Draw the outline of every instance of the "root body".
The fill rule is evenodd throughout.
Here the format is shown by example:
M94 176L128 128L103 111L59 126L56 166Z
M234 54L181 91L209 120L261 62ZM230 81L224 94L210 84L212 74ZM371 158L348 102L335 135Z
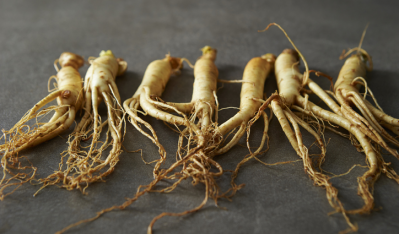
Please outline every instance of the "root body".
M273 99L271 106L273 111L279 121L282 128L294 149L303 161L305 171L314 182L317 185L325 188L327 198L331 206L338 212L342 213L350 228L350 231L356 231L358 227L351 223L343 206L338 197L338 190L330 183L330 177L324 174L321 167L325 157L326 150L322 134L322 129L320 123L318 124L317 131L313 130L311 126L290 111L298 105L307 110L310 103L305 91L305 98L300 93L304 91L303 87L310 82L309 75L309 70L305 59L280 25L272 23L264 30L266 30L272 25L279 27L284 33L296 50L288 49L284 50L278 57L275 64L275 74L281 99ZM316 167L308 154L308 150L303 143L302 139L302 135L299 129L299 124L315 137L317 143L321 150L320 156L318 160L318 164ZM306 72L302 75L299 71L299 58L301 58L305 64ZM312 117L320 118L315 115L310 109L307 113ZM292 125L294 131L291 129L290 124ZM319 172L317 168L321 170Z
M8 131L3 130L4 144L0 146L0 151L3 155L1 160L1 164L3 168L3 176L0 182L0 199L2 200L7 195L11 194L15 189L8 193L4 190L9 187L19 186L33 179L37 170L33 165L23 166L20 161L21 157L17 155L23 150L40 144L57 136L69 128L74 121L76 112L82 108L83 97L82 82L78 69L83 65L83 58L73 53L66 52L61 54L60 58L55 61L54 64L58 72L56 76L51 76L50 81L53 77L57 82L58 88L36 104L33 108L28 111L23 118L19 121ZM42 117L52 111L54 111L52 118L46 123L41 123L36 120L35 125L30 125L28 121ZM52 106L38 111L54 99L57 99L58 106ZM61 69L58 69L57 62L61 65ZM12 178L7 178L8 173ZM13 182L16 180L20 182ZM29 169L30 172L26 173Z
M171 75L179 72L182 67L182 60L179 58L172 57L168 55L163 59L154 61L149 64L144 75L142 82L133 97L125 101L123 105L128 115L129 120L134 127L141 133L151 140L159 149L160 158L159 160L155 160L156 164L154 168L154 178L157 176L159 168L166 158L166 152L160 142L155 131L151 125L138 116L138 111L140 107L148 114L154 117L176 125L183 125L188 122L187 118L176 116L161 110L163 108L171 108L179 113L177 109L164 104L164 103L156 101L152 99L159 99L162 94ZM149 130L151 134L147 133L141 128L140 124L142 124Z
M91 65L86 74L84 87L85 97L85 113L68 141L69 145L68 150L63 153L59 169L45 179L41 179L43 187L60 183L68 190L75 189L79 189L84 193L88 185L93 182L101 181L113 171L118 161L121 150L123 136L122 132L124 112L121 106L120 96L115 81L115 77L124 73L127 68L126 62L121 59L116 59L111 51L102 51L97 59L89 59ZM98 106L103 99L106 105L108 113L108 120L101 124L101 118L98 112ZM108 124L108 129L107 136L104 142L99 141L100 135L104 124ZM104 159L102 152L111 146L111 148L107 156ZM87 146L82 146L82 143L91 138L91 143Z

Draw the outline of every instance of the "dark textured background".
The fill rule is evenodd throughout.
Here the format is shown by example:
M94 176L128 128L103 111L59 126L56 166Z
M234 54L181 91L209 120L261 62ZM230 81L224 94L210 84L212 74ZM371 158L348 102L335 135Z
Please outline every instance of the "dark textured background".
M116 56L124 58L129 64L128 72L116 80L123 100L132 96L138 86L147 65L153 60L163 58L166 53L187 58L194 62L203 46L210 45L218 49L217 65L222 79L240 79L245 65L251 58L267 53L278 54L290 45L282 33L275 27L264 33L256 33L273 21L283 26L303 53L312 69L320 70L336 78L343 63L338 58L343 49L357 46L365 24L370 23L363 46L374 58L374 70L367 75L368 83L382 107L391 115L399 117L398 103L399 73L397 66L399 59L398 4L394 1L239 1L92 1L0 1L0 128L9 129L28 110L47 94L47 78L54 74L53 62L63 51L70 51L86 57L97 56L102 49L111 49ZM248 185L234 197L233 202L221 200L219 204L228 210L217 209L211 201L200 212L182 217L165 217L154 225L155 233L335 233L347 227L341 215L327 215L332 209L328 203L323 188L315 187L304 171L301 162L277 166L265 166L252 160L242 168L237 181ZM83 195L78 191L67 191L56 187L46 188L36 197L31 197L39 186L26 185L0 203L0 233L52 233L74 222L91 217L100 210L123 202L125 198L133 195L139 185L152 181L152 166L143 164L138 153L123 153L114 173L107 178L107 182L92 184L87 191L90 195ZM152 218L164 211L179 212L195 207L203 200L204 186L198 185L194 187L187 181L170 194L146 194L126 210L108 213L96 221L72 230L71 233L144 233ZM376 210L370 215L350 216L359 226L359 233L394 233L399 231L399 185L382 175L377 182L374 191ZM353 164L365 164L365 156L354 148L349 141L327 131L325 137L330 140L324 169L337 174L346 172ZM39 168L40 176L46 176L57 167L61 153L66 147L66 138L59 137L23 153ZM268 163L298 159L277 122L274 118L270 127L270 150L260 158ZM348 175L331 180L339 190L340 196L347 209L360 207L363 201L356 195L357 179L366 169L358 167ZM171 78L163 96L164 100L185 102L191 99L193 77L191 69L185 68L180 76ZM157 158L157 148L129 124L124 144L128 150L142 149L147 160ZM153 125L169 154L169 163L173 162L177 136L161 122L150 118L143 118ZM225 84L218 94L221 107L239 106L240 84ZM232 169L248 151L237 145L229 153L216 157L225 169ZM258 144L263 125L259 124L252 131L252 145ZM273 75L267 80L265 89L268 94L277 89ZM237 111L231 108L220 112L220 123L226 120ZM228 189L230 173L217 179L223 189ZM385 161L392 161L392 166L399 172L399 161L392 156L386 154ZM327 90L329 83L324 78L314 79ZM305 143L310 145L314 139L304 132ZM103 106L100 111L104 116L107 112ZM87 66L79 71L84 75ZM311 101L318 102L317 98L311 96Z

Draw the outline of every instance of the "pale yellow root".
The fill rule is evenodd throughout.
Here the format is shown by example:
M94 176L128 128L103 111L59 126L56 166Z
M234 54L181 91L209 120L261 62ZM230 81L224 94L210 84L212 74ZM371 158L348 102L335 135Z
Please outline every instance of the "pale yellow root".
M399 119L396 119L388 115L381 110L375 107L370 103L366 100L364 100L365 103L374 116L376 118L380 121L384 123L381 124L391 125L392 126L399 127ZM395 132L396 135L399 135L399 134Z
M288 111L284 109L284 113L293 126L295 131L295 135L299 149L299 156L303 159L304 169L314 181L316 185L324 187L326 191L327 198L331 206L335 209L341 211L344 217L352 230L356 229L356 226L352 224L346 214L342 204L338 198L338 190L333 186L329 180L329 176L326 175L321 172L319 172L314 169L312 159L309 157L307 148L303 145L302 138L297 121L292 114Z
M49 129L47 127L41 128L38 124L38 127L31 130L26 123L32 119L43 113L36 113L39 109L55 99L60 95L62 91L61 91L56 91L50 94L45 98L38 103L18 122L8 131L3 130L3 134L5 134L5 144L1 145L0 148L1 151L8 149L13 152L16 153L29 147L32 142L36 141L41 133L45 132ZM22 130L26 127L29 128L27 133ZM58 115L59 111L57 109L54 115Z
M111 51L102 51L99 58L90 59L91 66L88 70L86 75L84 88L85 92L85 113L81 121L75 129L68 141L69 145L68 150L64 152L58 169L51 175L44 179L39 180L44 184L40 190L47 186L62 183L62 187L71 190L76 188L80 190L84 193L89 184L94 182L101 181L113 171L118 161L121 150L123 137L122 130L124 119L124 112L122 107L119 93L115 83L116 75L120 75L124 73L127 68L126 62L121 59L116 59ZM98 112L98 106L103 99L107 109L108 120L101 125L101 118ZM101 143L99 140L102 129L106 122L109 127L106 136L106 140ZM109 147L111 147L110 151L104 160L102 152ZM82 146L82 142L89 140L91 137L91 143L86 147ZM68 158L65 162L63 158Z
M173 124L184 125L188 124L188 120L183 113L182 117L176 116L157 109L159 107L167 108L175 110L176 112L180 114L178 110L175 108L160 102L153 101L152 98L161 96L171 75L177 73L182 67L182 59L173 57L167 55L164 59L156 60L149 64L144 75L143 80L133 97L124 102L124 108L129 116L129 120L136 129L152 141L159 148L160 159L151 162L156 162L154 169L154 178L158 175L160 166L164 161L166 157L166 152L160 142L152 126L140 118L137 114L140 107L148 114L154 117L168 122ZM141 123L152 133L150 134L146 133L140 126Z
M133 98L130 98L124 102L124 108L127 113L129 116L128 120L138 131L148 138L158 147L160 156L162 158L159 160L155 160L156 164L154 168L154 178L157 174L157 172L159 168L162 163L166 158L166 152L164 148L160 143L155 131L150 124L138 117L137 112L138 106L139 108L139 103L137 99ZM150 130L151 134L151 135L147 133L143 130L142 129L139 124L143 124L146 128Z
M374 206L374 199L372 193L374 184L382 171L390 178L397 182L396 172L391 168L387 169L382 158L377 151L373 149L368 137L386 149L393 155L398 157L398 153L387 145L379 135L382 131L380 126L378 127L370 112L379 113L375 117L381 116L382 119L385 114L373 107L366 101L364 102L370 110L368 110L362 102L363 100L359 95L356 87L352 83L354 77L360 75L358 72L364 74L368 68L365 65L359 58L353 56L347 60L344 66L350 66L345 69L341 68L340 78L336 83L336 87L335 97L343 106L339 107L332 98L323 91L317 84L310 80L308 84L310 89L324 101L337 115L327 112L324 115L315 111L321 111L321 108L312 109L312 113L328 121L344 128L350 132L358 140L354 144L360 144L360 148L365 152L369 167L369 171L362 176L358 178L359 187L357 193L361 196L365 203L364 207L351 211L346 211L349 213L370 213ZM361 111L368 119L364 118L352 110L345 98L344 93L348 94L349 98L348 100L355 103ZM362 64L361 69L353 70L349 67L356 67L361 62ZM305 103L303 99L301 107L304 107ZM337 89L338 86L342 88ZM353 76L351 73L355 73Z
M266 114L262 110L258 111L261 103L253 99L259 99L263 97L263 91L264 83L268 75L273 69L273 65L275 60L275 56L271 54L267 54L263 56L251 59L248 63L244 71L243 79L243 83L241 91L240 110L237 114L228 120L217 129L221 136L225 135L234 129L239 127L238 131L237 131L229 142L223 146L217 148L209 153L210 157L225 153L238 143L239 139L247 132L247 144L251 157L245 157L237 166L235 171L233 172L231 182L232 188L220 196L229 199L240 189L244 186L242 185L237 185L233 182L237 176L239 168L246 162L257 155L262 149L267 138L268 124L268 119ZM259 148L255 152L251 152L249 141L250 129L253 123L258 119L261 114L264 120L264 129L263 134ZM216 139L217 135L213 135L214 139ZM230 195L226 194L231 191Z
M276 65L276 73L277 81L279 85L280 94L287 101L289 106L292 102L289 101L295 99L295 104L299 104L304 110L310 110L307 114L311 116L321 118L344 128L351 132L357 139L366 154L370 169L359 181L359 188L358 193L363 198L365 205L354 213L368 213L374 204L372 195L370 192L375 181L378 177L379 173L379 165L376 154L367 138L364 134L365 128L358 125L354 125L346 119L339 116L345 114L343 108L339 108L337 104L323 91L315 86L317 86L309 78L305 83L298 70L297 63L299 57L293 53L286 52L286 58L280 70L277 58ZM300 89L301 89L299 81L302 79L302 84L308 84L312 91L326 102L332 110L333 109L338 115L332 114L333 113L324 110L310 102L299 94ZM293 84L278 78L278 73L288 73L292 72ZM280 92L283 90L283 84L287 84L291 89L284 95ZM354 227L347 218L348 223L353 231L355 231ZM336 210L341 212L345 215L346 211L342 208ZM295 83L293 80L299 80ZM294 98L290 95L296 96Z
M383 137L396 146L399 146L399 141L397 140L384 130L381 124L386 126L390 129L394 129L399 126L399 119L396 119L384 113L378 104L371 90L369 89L365 80L366 71L370 71L372 68L372 60L369 54L359 46L359 47L352 49L340 57L340 60L350 55L354 51L358 52L347 58L340 72L334 87L335 94L339 103L341 104L341 109L346 109L341 113L348 118L352 123L361 125L364 133L374 141L382 146L393 155L399 158L398 152L389 147L382 138ZM364 99L369 92L379 109L377 109ZM359 92L359 85L363 85L365 88L365 93L362 98ZM356 113L349 105L355 105L360 111L362 115ZM368 68L365 62L369 62L370 66ZM363 41L364 34L362 34L362 39Z
M200 205L191 210L179 213L163 213L153 219L148 229L148 233L152 233L152 228L155 222L162 217L167 216L179 216L194 212L202 208L210 196L216 202L221 196L215 178L223 174L223 170L220 165L207 155L217 148L221 138L220 133L215 132L216 123L213 123L212 117L217 111L217 101L215 93L216 89L217 70L213 63L217 52L209 47L203 48L203 55L196 63L194 72L196 80L195 79L192 107L180 109L180 105L171 103L156 102L151 97L151 88L145 89L143 87L144 93L138 89L139 94L128 100L124 104L132 120L136 121L136 126L140 122L137 117L139 104L146 113L152 116L174 125L182 125L186 127L181 133L179 140L179 145L178 154L180 159L167 169L160 170L153 181L147 186L140 186L134 198L130 199L120 206L114 206L98 212L96 216L90 219L81 221L75 224L70 225L57 233L61 233L71 228L83 223L93 221L105 213L117 209L124 209L144 194L148 192L163 192L167 193L173 191L184 179L193 178L193 184L203 183L206 187L204 200ZM175 180L173 184L162 190L154 190L155 185L161 180ZM165 108L174 111L184 117L177 116L173 117L167 113L160 110L160 108ZM189 122L183 112L187 112L192 109L193 113ZM157 142L156 134L148 137ZM183 141L184 137L188 139L188 143L185 147ZM180 166L183 168L178 172L173 172ZM217 168L216 172L211 171L211 168ZM181 152L185 152L184 157Z
M239 190L244 186L244 184L236 185L235 180L238 176L238 172L242 165L251 159L254 158L261 163L267 166L272 165L277 165L281 163L273 164L268 164L261 161L257 158L257 155L260 154L267 139L267 147L266 152L268 149L268 134L269 120L266 113L264 111L268 106L273 99L278 98L278 95L274 94L263 102L263 103L254 117L249 121L246 129L247 133L247 147L251 154L245 156L243 160L242 160L237 164L236 168L233 172L231 178L231 184L232 188L224 194L226 194L231 191L231 195L225 196L230 199ZM256 151L252 152L249 142L250 131L251 127L257 120L262 115L264 122L264 126L262 138L260 146L258 147ZM284 162L280 164L287 163ZM261 102L262 100L258 100ZM237 133L236 135L233 137L236 137Z
M147 192L153 191L153 187L162 179L178 179L173 185L159 192L170 192L184 179L189 177L183 173L168 175L179 166L186 163L187 161L191 161L185 169L193 176L194 183L201 182L207 184L212 184L211 188L206 190L206 196L211 193L214 198L217 193L213 177L221 175L222 171L221 167L215 162L207 157L200 151L204 146L205 140L203 136L203 132L197 127L195 123L189 122L185 115L172 105L156 102L151 98L161 95L172 70L168 56L165 61L159 60L152 63L147 70L142 83L133 97L124 102L124 107L129 115L131 123L142 133L149 138L159 147L161 158L165 158L165 152L156 135L152 127L147 123L137 116L139 106L148 114L154 117L175 125L184 125L190 130L186 131L191 134L195 133L195 140L199 143L197 147L190 149L187 155L166 170L158 170L160 163L163 159L157 162L154 171L155 180L143 191L138 191L135 198L130 200L122 206L118 207L114 207L100 212L96 218L103 213L118 208L122 209L129 205L139 197ZM204 116L211 116L214 111L209 111L208 107L212 107L212 103L201 102L200 110L197 115ZM175 116L157 109L159 108L165 108L173 110L177 113L184 117ZM218 173L209 172L208 164L214 166L219 169ZM141 129L139 123L144 124L151 132L152 136ZM203 127L209 124L210 118L201 122ZM206 202L207 197L201 205L190 212L200 209ZM62 232L74 226L71 225L61 231ZM161 78L159 80L154 80L153 77ZM150 230L155 220L151 224ZM164 68L168 65L169 69ZM85 221L75 224L77 225ZM92 221L93 219L86 221ZM184 212L189 213L190 211Z
M194 68L195 81L192 100L190 104L166 103L155 100L151 97L158 96L163 92L155 93L156 89L155 84L149 87L144 87L146 75L152 71L148 69L147 70L141 86L143 91L137 95L138 91L133 98L139 98L141 108L149 115L173 125L182 125L186 127L180 136L178 153L181 159L167 169L159 170L154 181L162 179L171 180L176 180L173 184L166 189L157 191L152 189L153 185L149 186L147 191L160 192L171 192L183 179L192 178L194 184L202 183L206 185L206 196L203 202L197 207L191 210L180 213L163 213L153 219L148 229L149 234L152 232L152 227L157 220L165 216L179 216L194 212L202 208L210 197L216 201L219 195L219 189L214 178L221 175L223 171L220 165L209 157L207 154L217 147L214 142L220 142L220 134L214 134L215 124L212 117L217 111L216 86L218 71L214 63L216 56L216 50L206 46L203 50L203 54L197 61ZM172 110L180 116L172 115L161 110L162 109ZM183 138L188 137L187 145L183 146ZM172 173L178 166L182 166L181 171ZM193 112L189 120L184 113ZM158 78L167 77L171 72L165 72L166 76L157 76ZM210 172L211 168L216 168L219 172ZM187 152L185 156L181 155L183 151ZM163 91L164 86L159 90ZM194 144L197 147L191 148Z
M340 89L336 91L336 96L338 101L341 105L341 113L354 124L358 125L366 135L379 144L396 157L399 158L399 155L397 151L389 147L385 142L381 136L383 136L394 144L399 146L399 142L387 133L380 125L375 119L373 115L368 115L368 109L364 108L365 107L364 102L362 104L362 100L354 91L348 92L346 95L342 94L346 91ZM352 109L347 101L345 100L346 98L356 105L366 118L363 117ZM349 98L347 95L353 95Z
M321 171L316 170L311 159L308 154L308 149L302 144L302 137L298 125L299 124L315 137L321 150L321 157L317 166L321 169L321 164L324 160L326 150L324 142L322 138L321 132L316 132L305 122L298 118L288 110L294 105L303 100L305 108L308 108L308 102L307 98L303 98L300 93L305 83L306 85L309 81L307 71L303 76L299 71L298 64L299 56L297 52L290 49L286 49L278 57L275 64L275 73L281 99L280 101L275 99L271 102L271 106L274 113L279 121L282 128L294 149L303 161L305 171L315 183L317 185L325 188L327 198L330 204L336 211L341 212L350 228L353 231L357 230L357 227L351 223L342 204L338 198L338 192L336 188L331 185L330 178ZM290 128L289 123L294 127L294 131ZM302 55L301 58L305 61ZM307 68L306 61L305 64Z
M262 99L263 97L264 82L274 67L275 57L273 54L266 54L261 57L255 57L249 61L245 68L243 76L243 82L240 97L240 111L235 115L220 126L218 129L223 136L234 129L240 127L229 143L218 150L213 151L212 156L225 153L233 147L245 133L245 127L256 114L262 103L253 99ZM264 141L260 142L263 146Z
M370 209L374 206L372 194L370 192L372 188L373 182L378 176L379 166L380 164L378 160L377 155L367 138L357 127L352 124L346 119L341 116L325 110L321 108L310 102L307 103L309 111L303 111L309 115L313 114L325 120L344 128L354 135L361 145L366 155L367 160L369 165L369 171L364 174L359 181L363 181L370 180L370 183L359 183L359 187L358 191L359 195L364 199L365 205L360 209L359 209L358 213L366 213L371 211ZM303 109L304 105L304 100L299 100L299 104Z
M67 52L65 52L55 61L60 63L61 69L56 66L57 76L53 76L49 79L56 79L58 90L54 91L40 101L17 123L8 131L3 130L4 144L0 146L0 151L4 152L1 161L3 169L3 176L0 182L0 193L1 199L15 191L15 189L8 193L5 192L5 188L15 185L20 185L32 180L35 176L36 168L32 166L22 166L19 158L18 153L28 148L36 146L57 136L69 128L73 124L77 111L81 108L83 99L82 92L82 80L79 74L78 70L83 64L83 59L78 55ZM42 123L38 122L37 118L43 116L53 110L56 112L47 123ZM58 106L52 106L39 111L42 107L57 98ZM36 123L32 126L29 125L28 121L36 118ZM7 174L11 175L12 179L7 179ZM27 173L23 172L28 169L33 171ZM21 181L13 183L13 179Z

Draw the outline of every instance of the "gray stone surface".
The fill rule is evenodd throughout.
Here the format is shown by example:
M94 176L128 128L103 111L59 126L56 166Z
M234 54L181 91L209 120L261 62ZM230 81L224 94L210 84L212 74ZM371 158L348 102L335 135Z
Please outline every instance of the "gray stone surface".
M253 57L268 53L279 54L283 49L291 47L282 33L275 27L264 33L256 33L273 21L283 26L303 53L312 69L320 70L336 78L343 63L338 58L343 49L357 46L365 24L370 23L363 46L374 58L374 70L367 75L368 83L381 105L389 114L398 117L399 84L398 75L399 48L398 3L393 1L165 1L0 1L0 128L9 129L29 109L47 94L47 78L54 74L53 62L63 51L70 51L86 57L97 56L102 49L111 49L116 56L124 58L129 64L128 72L117 80L122 99L130 98L138 86L147 65L153 60L162 58L166 53L187 58L194 62L203 46L210 45L218 49L217 65L222 79L240 79L245 64ZM199 212L182 217L165 217L154 225L154 233L337 233L347 227L341 214L326 215L333 210L328 203L323 188L315 187L304 171L301 162L277 166L265 166L252 160L243 167L238 178L238 183L246 183L246 187L237 193L232 202L221 199L219 205L228 209L218 209L211 201ZM103 208L122 203L126 197L131 197L139 185L149 183L152 178L152 166L143 164L139 154L124 152L114 173L107 178L107 182L91 184L87 195L54 187L46 188L36 197L31 196L39 187L26 184L0 203L0 233L53 233L72 223L92 216ZM125 210L108 213L96 221L74 229L67 233L144 233L152 218L164 211L179 212L195 207L203 200L205 186L199 185L193 187L188 180L170 194L147 194ZM359 226L359 233L395 233L399 231L399 185L384 175L377 181L374 192L376 209L372 214L350 216ZM326 131L326 140L330 139L324 169L337 174L346 172L353 164L365 164L365 155L356 151L348 140ZM66 148L66 134L24 152L39 169L40 176L46 176L56 168L60 159L59 153ZM268 163L298 159L277 121L273 118L270 128L270 150L260 158ZM366 170L358 167L348 175L331 180L340 192L340 196L347 209L361 207L362 201L357 195L357 178ZM193 80L192 70L186 67L180 76L171 78L163 96L164 100L185 102L190 100ZM157 158L157 148L129 124L124 144L128 150L143 149L143 156L148 160ZM168 152L168 163L173 163L177 136L160 121L144 117L155 128ZM240 84L225 84L218 94L221 107L239 106ZM237 145L228 153L217 157L217 161L227 170L232 169L248 151ZM258 123L252 131L251 144L257 145L263 126ZM266 92L270 95L277 87L273 75L266 82ZM233 109L220 111L220 122L224 121L237 112ZM230 173L217 179L223 190L228 188ZM385 159L399 172L399 162L393 156L385 155ZM326 89L330 86L325 78L314 79ZM304 132L305 141L309 146L314 139ZM100 110L105 119L106 111L103 106ZM84 75L87 66L79 71ZM311 101L318 102L317 98L311 96Z

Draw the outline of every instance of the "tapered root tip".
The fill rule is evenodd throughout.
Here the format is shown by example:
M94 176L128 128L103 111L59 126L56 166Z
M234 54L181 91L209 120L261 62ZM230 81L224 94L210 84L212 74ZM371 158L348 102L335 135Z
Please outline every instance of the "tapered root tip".
M84 59L80 56L76 54L69 52L65 52L61 54L59 60L59 64L63 67L69 66L73 67L77 70L84 65Z
M293 49L284 49L282 53L289 54L291 54L297 59L295 60L299 60L299 55L297 51Z
M261 58L262 58L269 62L274 63L276 59L276 56L275 55L271 53L267 53L267 54L261 56Z

